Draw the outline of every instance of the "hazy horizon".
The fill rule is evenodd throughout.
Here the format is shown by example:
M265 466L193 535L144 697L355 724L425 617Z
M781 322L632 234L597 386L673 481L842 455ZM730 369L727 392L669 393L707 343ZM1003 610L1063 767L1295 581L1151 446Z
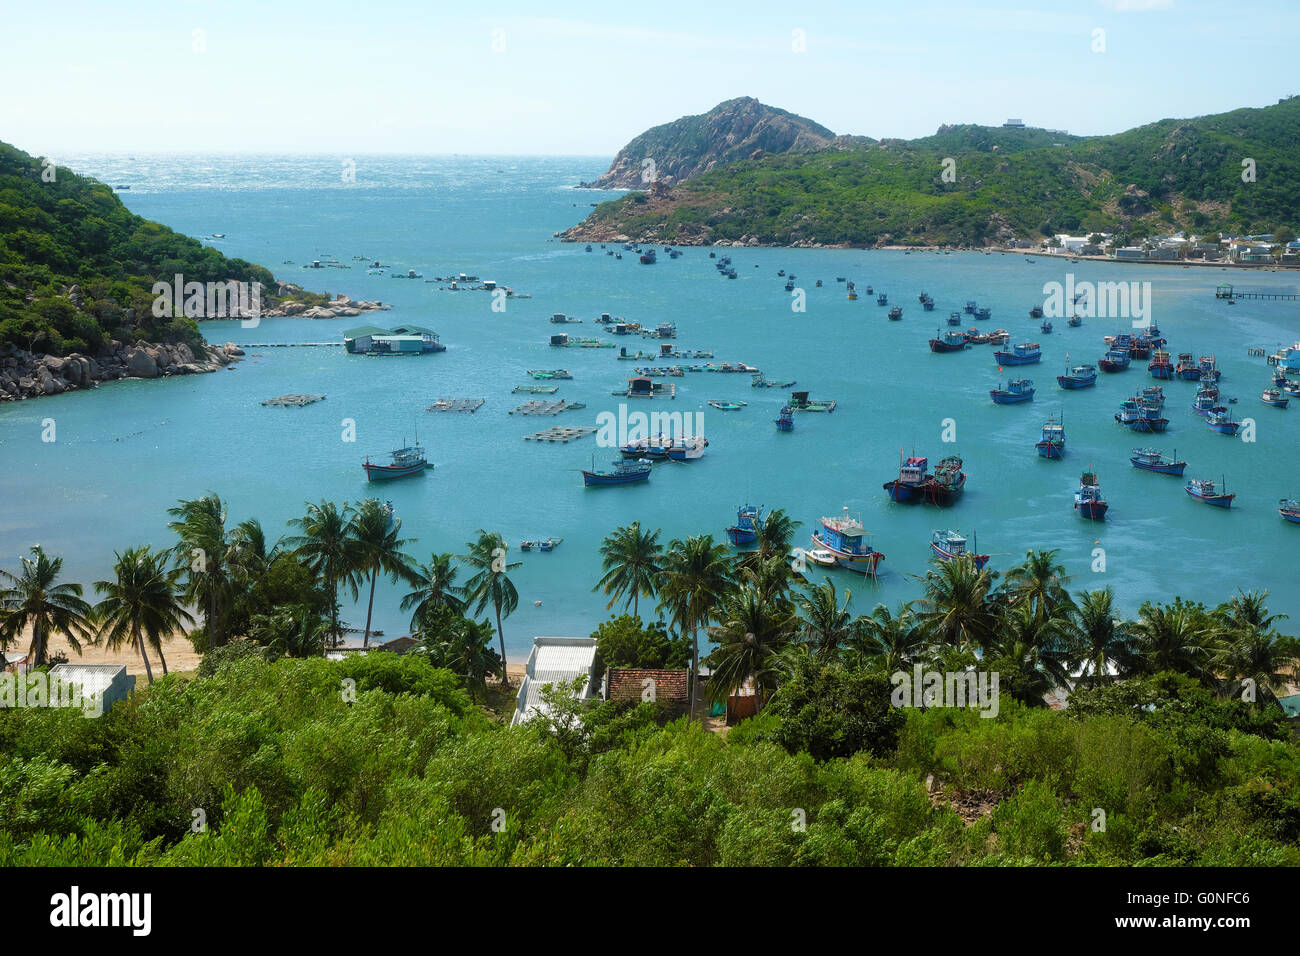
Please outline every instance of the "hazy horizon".
M268 10L249 0L142 0L125 9L72 0L54 19L44 7L11 8L0 41L0 80L23 93L0 102L0 138L35 154L90 153L569 156L611 156L642 131L743 95L806 117L839 133L908 140L933 134L942 123L1002 124L1008 117L1078 135L1106 135L1165 118L1185 118L1271 104L1297 90L1282 75L1300 43L1300 9L1278 0L1225 5L1204 0L1093 0L1068 9L1032 0L1007 0L993 7L920 0L903 9L864 10L851 3L809 3L796 10L762 1L741 12L666 2L652 9L611 9L593 0L576 0L552 17L533 16L534 6L511 0L472 16L429 9L411 0L388 0L359 8L343 0L282 3Z

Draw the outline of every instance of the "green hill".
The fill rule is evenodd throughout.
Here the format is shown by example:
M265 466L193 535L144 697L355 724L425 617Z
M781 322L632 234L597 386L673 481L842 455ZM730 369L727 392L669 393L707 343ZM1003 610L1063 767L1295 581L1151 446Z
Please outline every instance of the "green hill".
M671 186L663 184L604 203L562 237L580 242L617 238L694 244L740 240L776 245L871 245L887 243L978 245L1014 238L1035 240L1058 232L1113 232L1129 240L1174 230L1264 233L1300 222L1300 155L1300 98L1289 98L1273 106L1181 120L1164 120L1111 136L1078 137L1042 130L960 125L917 140L846 141L809 151L740 159ZM1243 181L1243 160L1254 160L1255 181Z

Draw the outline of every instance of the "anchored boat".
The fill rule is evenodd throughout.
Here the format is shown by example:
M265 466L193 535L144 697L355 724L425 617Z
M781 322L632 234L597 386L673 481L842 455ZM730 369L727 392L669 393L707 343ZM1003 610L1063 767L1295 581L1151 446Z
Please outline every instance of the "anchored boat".
M1163 456L1159 449L1135 449L1130 461L1135 468L1156 473L1178 476L1182 476L1187 463L1176 459L1176 449L1173 457Z
M1030 364L1040 361L1041 357L1040 347L1038 343L1021 343L1012 347L1011 351L997 350L994 354L999 364L1013 366Z
M1094 472L1086 472L1081 475L1079 488L1076 492L1074 498L1074 507L1082 517L1092 520L1103 520L1108 510L1108 504L1102 495L1097 476Z
M1216 411L1207 416L1206 424L1212 431L1229 436L1235 436L1241 428L1241 422L1233 420L1230 412L1226 410Z
M933 476L928 474L928 458L919 456L911 456L900 461L898 478L885 483L883 487L889 494L892 500L899 502L909 502L922 498L925 482Z
M1279 500L1278 509L1279 515L1289 522L1300 524L1300 501L1285 498Z
M1050 459L1058 459L1062 457L1065 451L1066 439L1063 423L1058 422L1054 419L1050 418L1042 427L1040 440L1035 444L1039 456Z
M1210 505L1227 509L1231 507L1235 493L1226 493L1226 482L1217 483L1210 479L1190 479L1186 484L1185 489L1188 495Z
M1284 397L1280 389L1276 388L1269 388L1264 390L1261 396L1261 401L1267 406L1285 409L1289 403L1289 397Z
M390 453L390 462L386 464L373 464L368 456L362 464L369 481L386 480L409 476L424 471L429 465L424 450L417 440L416 444L395 450Z
M1072 390L1090 387L1095 385L1097 380L1097 370L1095 366L1089 365L1082 365L1068 369L1066 374L1057 377L1058 384L1063 389Z
M787 432L792 431L794 426L793 411L789 405L782 406L782 408L778 417L774 421L778 431Z
M653 464L645 459L628 460L616 459L612 462L612 469L600 471L595 470L593 457L592 469L582 471L584 486L598 486L627 484L647 480Z
M758 535L758 528L762 521L762 508L746 504L737 510L736 523L725 530L732 544L739 546L752 544L756 542Z
M962 470L963 460L958 456L954 455L943 458L936 466L933 474L922 484L922 494L924 498L934 504L942 506L953 504L962 494L968 475Z
M1122 371L1128 368L1131 362L1131 358L1127 350L1112 348L1097 362L1101 371L1110 373Z
M830 552L841 566L874 577L879 563L884 559L884 555L870 547L862 540L867 534L859 518L850 514L846 506L838 517L821 517L821 530L812 533L812 541L815 547Z
M991 555L977 553L968 548L967 539L958 532L949 530L936 530L932 533L931 548L938 560L945 563L951 561L966 558L972 560L976 569L983 569L990 559Z
M929 340L929 347L932 352L941 353L959 352L969 348L966 334L960 331L950 331L941 332L936 329L936 337Z
M995 404L1016 404L1031 401L1035 391L1031 380L1023 379L1015 379L1007 383L1005 388L1000 384L998 388L990 390L990 395Z

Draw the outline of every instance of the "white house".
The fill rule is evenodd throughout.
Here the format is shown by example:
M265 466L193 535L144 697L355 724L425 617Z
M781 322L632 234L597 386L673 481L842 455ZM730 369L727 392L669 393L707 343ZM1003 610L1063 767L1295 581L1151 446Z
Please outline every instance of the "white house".
M541 688L546 685L573 681L581 676L586 678L578 694L582 700L596 696L594 669L596 642L594 638L536 637L525 668L525 675L519 689L516 709L510 724L515 727L540 713L547 713L547 708L541 697Z

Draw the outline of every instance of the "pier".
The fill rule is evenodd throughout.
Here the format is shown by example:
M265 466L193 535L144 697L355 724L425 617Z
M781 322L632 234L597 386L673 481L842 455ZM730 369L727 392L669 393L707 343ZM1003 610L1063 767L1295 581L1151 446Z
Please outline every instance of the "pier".
M557 426L532 434L523 436L526 441L553 442L565 443L585 437L595 433L598 429L594 426L561 427Z
M444 412L473 413L485 403L485 398L451 398L439 397L436 402L426 407L427 412Z
M325 399L326 395L304 394L288 394L262 401L261 405L265 406L288 407L302 407Z
M1237 290L1230 284L1222 284L1216 287L1215 295L1216 299L1263 299L1292 301L1300 300L1300 293L1268 292Z
M340 342L264 342L260 343L235 343L244 349L257 348L286 347L340 347L344 344Z

